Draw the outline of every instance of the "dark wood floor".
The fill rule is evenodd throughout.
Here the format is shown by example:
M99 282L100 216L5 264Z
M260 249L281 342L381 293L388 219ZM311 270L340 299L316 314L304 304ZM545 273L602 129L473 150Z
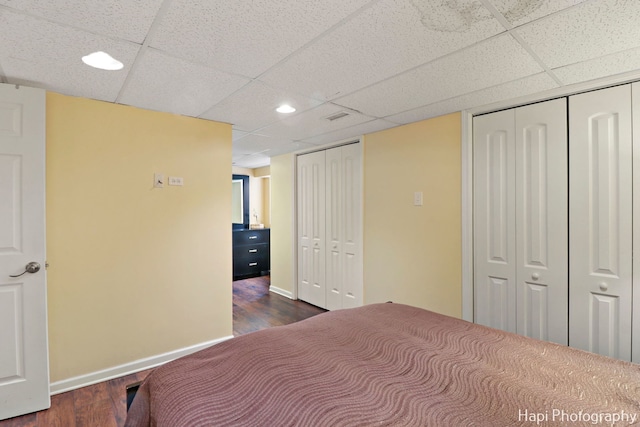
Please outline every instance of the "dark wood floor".
M287 298L269 291L270 276L263 276L234 282L233 291L233 329L234 337L265 328L288 324L311 317L325 311L325 310L309 304Z
M0 422L0 427L116 427L123 426L126 415L126 386L143 380L151 370L138 373L52 396L52 404L50 409ZM300 301L294 301L282 296L269 292L270 276L255 278L233 282L233 332L235 336L241 335L261 329L296 322L326 311Z

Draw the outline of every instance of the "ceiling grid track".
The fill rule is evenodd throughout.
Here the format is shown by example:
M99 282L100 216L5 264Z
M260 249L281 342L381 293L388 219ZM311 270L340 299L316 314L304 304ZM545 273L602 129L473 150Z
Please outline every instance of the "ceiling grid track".
M159 24L164 17L172 1L173 0L164 0L155 17L139 50L133 63L130 68L118 94L114 102L117 103L121 103L121 99L129 84L132 77L135 73L139 63L149 47L150 41L157 30Z

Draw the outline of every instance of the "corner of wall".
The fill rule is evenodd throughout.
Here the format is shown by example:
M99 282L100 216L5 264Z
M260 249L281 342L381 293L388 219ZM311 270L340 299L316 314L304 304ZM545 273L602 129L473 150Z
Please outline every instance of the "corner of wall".
M271 286L274 291L291 298L296 298L295 274L295 252L296 248L295 213L295 156L291 153L271 158L271 281Z

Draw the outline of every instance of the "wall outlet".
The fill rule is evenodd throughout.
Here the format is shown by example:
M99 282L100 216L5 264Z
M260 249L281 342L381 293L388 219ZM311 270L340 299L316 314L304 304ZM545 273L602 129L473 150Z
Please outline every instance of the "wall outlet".
M163 188L164 186L164 175L161 173L155 173L154 176L154 187L157 188Z
M168 185L173 186L183 186L183 178L181 177L177 177L169 176L168 179Z

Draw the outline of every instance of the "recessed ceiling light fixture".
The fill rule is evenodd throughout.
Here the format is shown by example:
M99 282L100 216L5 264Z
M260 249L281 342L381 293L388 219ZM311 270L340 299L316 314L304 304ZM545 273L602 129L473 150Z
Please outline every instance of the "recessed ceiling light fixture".
M296 111L297 110L293 107L287 104L282 104L284 105L280 105L276 110L277 112L282 113L292 113Z
M123 68L123 63L115 59L107 53L100 51L98 51L82 57L82 61L86 64L92 67L104 70L114 71L119 70Z

